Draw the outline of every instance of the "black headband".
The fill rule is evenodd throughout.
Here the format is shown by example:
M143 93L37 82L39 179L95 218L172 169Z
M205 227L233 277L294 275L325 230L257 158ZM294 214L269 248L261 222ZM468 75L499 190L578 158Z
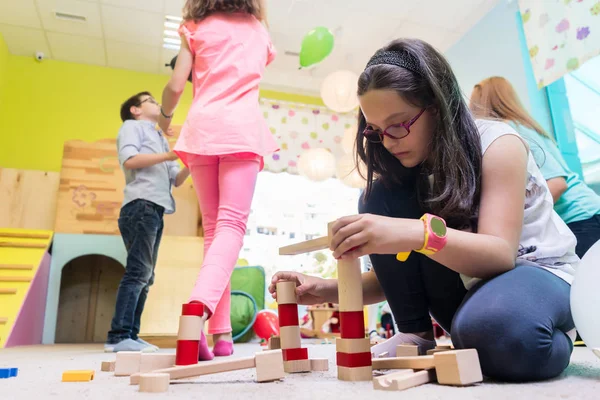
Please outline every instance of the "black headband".
M378 50L375 54L369 61L365 69L375 65L380 65L384 64L398 66L409 70L421 76L422 74L418 61L406 51L390 51Z

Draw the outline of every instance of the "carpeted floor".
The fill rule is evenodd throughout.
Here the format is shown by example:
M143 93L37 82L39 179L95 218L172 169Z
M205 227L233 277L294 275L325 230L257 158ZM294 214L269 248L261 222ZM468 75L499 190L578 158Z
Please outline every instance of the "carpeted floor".
M400 392L373 391L371 382L348 383L337 380L334 362L336 347L332 344L306 344L312 357L330 359L330 371L307 374L287 375L282 382L261 384L255 383L253 370L239 371L208 376L172 384L168 393L158 394L139 393L136 386L129 386L129 378L118 378L109 373L99 371L101 362L114 360L115 355L102 353L102 345L62 345L25 347L0 350L0 367L19 367L18 378L0 379L0 400L35 399L77 400L81 399L124 400L143 398L162 399L211 399L262 400L275 399L284 400L293 398L339 400L354 398L368 399L455 400L482 399L488 400L555 399L600 399L600 360L586 348L576 348L569 368L558 378L548 382L524 384L502 384L489 382L466 388L456 388L430 384ZM94 380L86 383L62 383L61 378L63 370L92 369L98 371ZM257 344L236 345L236 357L247 356L263 349Z

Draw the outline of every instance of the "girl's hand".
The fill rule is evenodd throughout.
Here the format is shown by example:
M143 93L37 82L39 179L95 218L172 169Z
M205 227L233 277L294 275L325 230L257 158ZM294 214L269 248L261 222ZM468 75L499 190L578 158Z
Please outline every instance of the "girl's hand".
M400 252L407 252L422 248L424 241L424 226L422 220L394 218L369 214L360 214L341 218L334 223L332 227L333 238L330 248L333 252L333 256L337 259L352 259L371 254L396 254Z
M288 271L281 272L277 272L273 277L268 289L274 299L276 299L276 283L280 281L292 281L296 282L296 295L299 305L308 305L321 304L327 302L328 293L331 293L334 281L306 275L300 273Z
M173 136L173 132L174 131L170 130L171 118L167 119L161 114L158 119L158 124L163 133L169 136Z

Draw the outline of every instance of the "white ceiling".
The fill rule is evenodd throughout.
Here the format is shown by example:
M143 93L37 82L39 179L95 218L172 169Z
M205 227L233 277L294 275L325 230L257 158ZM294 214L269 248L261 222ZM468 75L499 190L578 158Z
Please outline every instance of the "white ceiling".
M442 51L447 50L500 0L268 0L268 14L272 39L278 51L278 57L268 69L264 81L264 87L310 94L318 93L321 82L327 74L339 69L349 69L359 73L375 50L394 38L403 37L416 37L427 41ZM171 69L164 66L176 55L175 51L162 48L163 24L165 15L180 16L184 0L0 0L0 30L12 54L33 57L39 50L51 59L168 75ZM326 26L336 35L336 42L332 54L314 69L298 70L298 57L284 52L298 53L304 34L317 26ZM60 12L85 16L86 22L57 19L54 12Z

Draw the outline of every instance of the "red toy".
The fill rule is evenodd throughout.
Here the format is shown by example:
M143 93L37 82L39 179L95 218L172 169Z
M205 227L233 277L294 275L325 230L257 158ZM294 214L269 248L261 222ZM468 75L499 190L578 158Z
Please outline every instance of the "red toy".
M265 309L258 312L256 318L253 328L257 336L262 339L266 341L272 336L279 336L279 320L278 315L274 311Z

